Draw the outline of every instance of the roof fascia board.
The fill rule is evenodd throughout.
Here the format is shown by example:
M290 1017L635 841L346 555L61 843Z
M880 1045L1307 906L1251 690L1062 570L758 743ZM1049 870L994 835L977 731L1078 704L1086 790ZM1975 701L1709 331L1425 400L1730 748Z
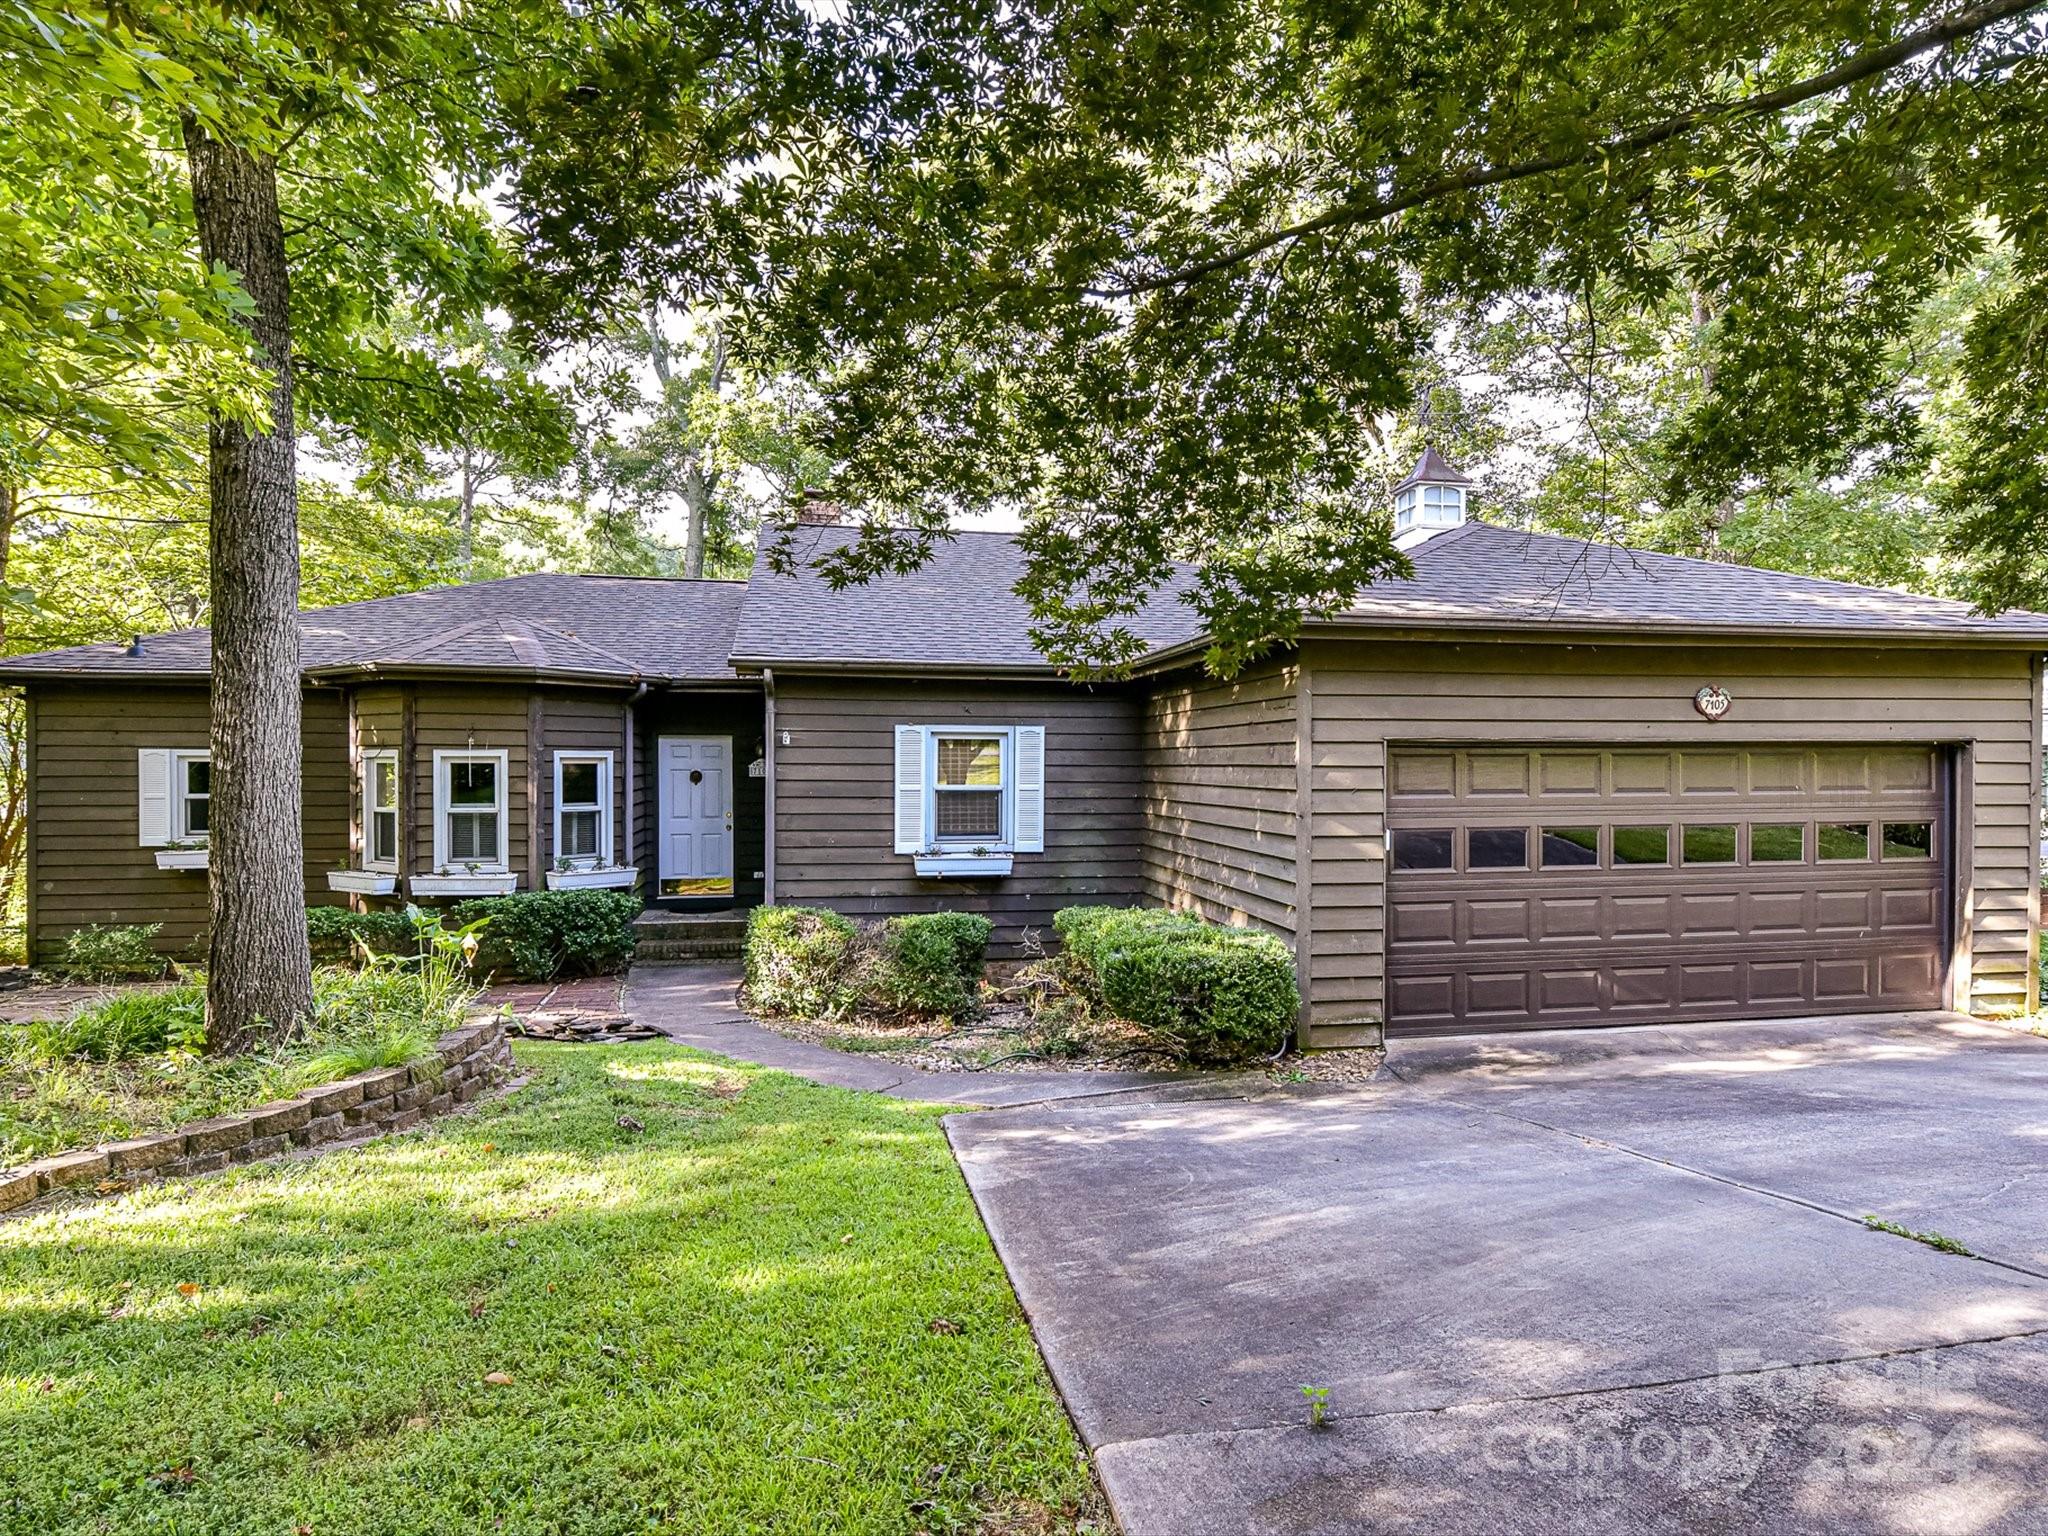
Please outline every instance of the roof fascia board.
M2048 648L2048 630L2008 633L1872 627L1860 628L1620 624L1496 624L1348 618L1307 622L1300 639L1358 638L1479 641L1510 643L1588 642L1652 645L1727 643L1754 645L1840 646L1844 644L1915 647L1963 644L1981 648L2033 651Z

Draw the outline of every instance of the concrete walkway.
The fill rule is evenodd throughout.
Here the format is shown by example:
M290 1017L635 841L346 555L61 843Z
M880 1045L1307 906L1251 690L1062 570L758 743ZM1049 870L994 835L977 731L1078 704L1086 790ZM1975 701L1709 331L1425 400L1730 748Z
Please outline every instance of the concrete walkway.
M628 975L623 1002L628 1016L681 1043L789 1072L826 1085L870 1091L906 1100L976 1107L1013 1107L1062 1101L1095 1100L1142 1093L1176 1098L1229 1096L1241 1091L1235 1080L1216 1076L1122 1072L934 1072L796 1040L754 1023L735 1003L741 974L735 966L636 966Z

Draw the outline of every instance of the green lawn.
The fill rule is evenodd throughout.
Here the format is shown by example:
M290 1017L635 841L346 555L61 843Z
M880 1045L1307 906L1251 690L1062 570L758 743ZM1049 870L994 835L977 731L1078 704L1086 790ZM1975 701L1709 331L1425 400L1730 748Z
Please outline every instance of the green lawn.
M536 1077L517 1093L415 1134L305 1162L259 1167L0 1224L0 1530L10 1533L410 1533L1047 1532L1083 1529L1101 1518L1079 1450L930 1108L844 1092L669 1046L530 1046L518 1053Z

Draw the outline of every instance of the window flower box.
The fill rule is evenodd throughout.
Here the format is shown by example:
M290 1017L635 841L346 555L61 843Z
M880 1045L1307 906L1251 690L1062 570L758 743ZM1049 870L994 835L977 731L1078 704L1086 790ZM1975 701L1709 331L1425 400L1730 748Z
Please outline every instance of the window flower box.
M1012 871L1013 859L1009 853L984 854L968 853L917 854L914 859L915 871L920 878L953 879L981 879L1007 877Z
M637 866L581 869L550 870L544 875L548 889L629 889L637 883L639 874Z
M390 895L396 891L398 878L395 873L366 870L349 869L345 870L330 870L327 874L327 882L330 890L361 895Z
M209 867L209 851L205 846L180 848L161 848L155 852L155 863L160 870L173 871L206 871Z
M509 872L468 872L464 871L410 876L408 883L409 894L430 898L455 898L511 895L517 888L517 876Z

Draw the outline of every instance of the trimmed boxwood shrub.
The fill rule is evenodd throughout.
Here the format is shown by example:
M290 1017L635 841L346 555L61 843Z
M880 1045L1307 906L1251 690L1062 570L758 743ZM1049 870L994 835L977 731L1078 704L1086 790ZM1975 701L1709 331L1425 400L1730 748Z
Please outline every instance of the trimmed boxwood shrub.
M894 917L883 925L868 988L874 1002L892 1014L956 1018L972 1012L983 973L987 946L994 927L990 920L977 914L943 912Z
M749 916L745 955L746 993L749 1006L774 1017L835 1018L859 1013L889 1018L957 1018L973 1011L993 925L985 917L957 912L899 916L878 925L862 925L827 909L802 907L756 908Z
M554 980L562 977L613 973L626 967L633 953L632 923L643 907L638 897L609 889L530 892L458 902L443 911L444 924L452 930L482 921L475 971L502 980ZM419 948L411 908L356 913L336 906L308 909L308 930L315 961L346 962L356 959L358 945L374 954L415 954Z
M846 1011L853 999L850 975L859 956L861 932L852 921L828 909L797 906L756 907L749 913L744 953L745 990L749 1006L777 1017L832 1017Z
M1193 915L1150 909L1087 907L1065 909L1055 914L1054 925L1062 943L1063 967L1072 985L1097 1006L1176 1042L1194 1062L1221 1063L1274 1052L1297 1016L1299 999L1292 956L1282 943L1269 935L1208 923Z
M451 930L484 921L476 968L502 980L552 980L564 977L617 973L629 964L634 950L633 922L643 908L640 898L625 891L594 890L546 890L462 901L449 908L445 921Z

